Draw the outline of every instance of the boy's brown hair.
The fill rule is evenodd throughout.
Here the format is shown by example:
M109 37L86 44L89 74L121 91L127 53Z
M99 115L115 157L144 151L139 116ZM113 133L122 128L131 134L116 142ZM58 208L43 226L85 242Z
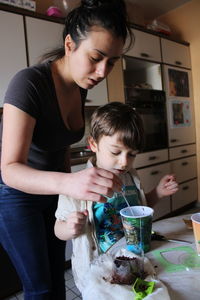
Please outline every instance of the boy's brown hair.
M94 111L91 117L91 130L90 134L96 143L98 143L101 137L105 135L106 136L111 136L115 134L119 132L120 138L124 145L132 149L141 151L143 147L144 143L144 132L142 120L140 116L136 112L130 105L119 102L111 102L107 104L99 107Z

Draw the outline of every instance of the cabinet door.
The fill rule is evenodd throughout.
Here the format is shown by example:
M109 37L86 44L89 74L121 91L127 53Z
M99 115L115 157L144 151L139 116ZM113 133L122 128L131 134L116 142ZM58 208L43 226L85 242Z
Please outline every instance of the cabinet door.
M197 200L198 195L197 190L198 192L197 185L197 180L195 179L190 181L189 181L179 185L179 189L177 193L172 196L172 211L173 211L182 207Z
M0 71L1 69L0 76L0 105L2 108L5 93L9 82L16 72L26 67L27 66L25 42L23 21L23 17L17 14L0 11L0 37L1 41L0 52Z
M56 23L44 20L42 20L30 17L25 18L26 22L27 38L28 47L28 51L29 65L31 65L36 64L41 56L42 55L47 52L57 47L62 46L63 43L62 38L63 25L61 24Z
M165 65L163 71L164 79L164 83L167 99L166 103L167 107L168 128L168 132L169 146L179 146L179 145L195 143L195 129L194 106L193 99L192 84L191 71L181 68L170 67Z
M160 199L158 203L153 207L154 211L153 219L154 221L164 216L165 216L171 212L171 201L170 197L165 197L161 199Z
M108 103L108 99L107 84L106 79L103 80L103 81L98 84L98 85L93 88L89 90L88 91L86 105L89 106L96 106L103 105L107 103Z
M126 55L140 58L148 60L153 61L161 62L161 56L160 41L159 37L156 36L148 33L143 32L138 30L132 29L135 39L135 41L133 46L127 53L126 51Z
M195 178L197 175L197 163L196 156L190 156L192 157L187 157L173 161L171 163L171 167L172 171L176 176L176 178L179 183Z
M190 51L189 46L184 45L176 42L165 39L162 38L161 41L162 52L163 62L167 64L170 64L182 67L191 68Z

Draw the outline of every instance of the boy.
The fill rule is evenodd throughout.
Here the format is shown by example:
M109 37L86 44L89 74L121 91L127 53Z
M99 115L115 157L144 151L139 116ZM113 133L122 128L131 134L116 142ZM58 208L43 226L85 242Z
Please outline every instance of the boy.
M91 134L88 140L91 150L96 153L96 157L88 161L87 167L96 166L103 169L109 170L116 174L121 178L123 185L123 192L131 206L138 205L147 205L153 207L160 198L171 195L178 190L178 186L173 175L166 175L161 179L156 188L146 195L141 188L139 179L133 166L136 155L142 149L143 143L143 129L142 122L139 116L131 106L117 102L112 102L96 109L92 116L91 123ZM81 292L85 284L83 280L86 271L92 260L101 253L104 253L113 248L116 242L124 236L120 215L119 211L127 205L121 193L114 193L113 198L107 198L107 203L96 203L88 201L80 201L61 195L59 199L58 208L56 212L57 220L55 224L55 233L57 237L63 240L73 239L73 244L72 267L76 284Z

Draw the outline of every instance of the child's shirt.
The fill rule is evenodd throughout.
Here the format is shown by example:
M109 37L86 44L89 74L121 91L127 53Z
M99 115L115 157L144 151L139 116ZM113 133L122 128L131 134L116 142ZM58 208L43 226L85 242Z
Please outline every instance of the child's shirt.
M100 251L105 252L114 244L121 238L124 236L124 233L120 214L120 210L127 206L126 202L121 193L114 193L113 198L107 198L107 203L97 203L93 204L93 208L94 218L96 230L96 234ZM131 206L141 205L140 193L135 184L130 174L128 172L125 176L129 179L125 186L124 190L125 196Z

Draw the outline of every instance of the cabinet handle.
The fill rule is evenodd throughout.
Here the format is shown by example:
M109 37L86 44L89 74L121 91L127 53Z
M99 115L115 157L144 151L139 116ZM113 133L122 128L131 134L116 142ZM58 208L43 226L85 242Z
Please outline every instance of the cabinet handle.
M155 156L151 156L147 159L151 160L155 160L157 157Z
M147 57L146 58L150 57L150 55L146 53L141 53L139 54L143 57Z
M170 139L171 143L177 142L179 140L175 139L171 139L171 141Z
M153 171L149 174L154 175L155 175L159 174L159 171Z
M182 166L184 166L188 165L188 162L184 162L183 161Z
M185 153L189 152L185 149L181 150L181 153Z
M175 61L175 64L177 65L181 65L183 64L179 61Z
M185 186L181 189L184 190L188 190L189 188L189 186Z

